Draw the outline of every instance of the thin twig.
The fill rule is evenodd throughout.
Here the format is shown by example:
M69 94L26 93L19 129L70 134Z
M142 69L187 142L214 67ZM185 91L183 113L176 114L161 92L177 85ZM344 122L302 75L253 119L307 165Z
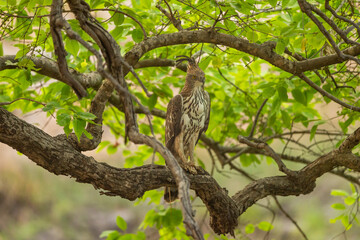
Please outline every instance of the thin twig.
M173 13L170 6L166 0L164 0L164 1L168 8L170 12L170 13L160 6L161 2L161 1L158 2L156 6L156 8L157 8L171 21L175 28L176 28L180 31L184 30L183 29L181 25L181 20L176 18Z
M144 27L142 26L141 22L134 17L129 14L119 10L113 9L92 9L89 11L111 11L113 12L122 14L130 18L137 23L140 27L143 33L144 37L144 39L147 39L147 34Z
M268 100L269 99L265 99L260 107L257 112L252 126L250 133L248 137L249 138L251 139L253 137L256 125L257 125L258 119L263 108Z
M360 107L357 107L346 103L337 98L323 89L313 82L303 73L296 75L303 80L309 85L317 91L322 95L341 105L342 106L354 111L360 112Z
M304 239L308 240L308 238L304 232L293 218L284 210L282 206L278 200L276 196L272 196L275 201L275 202L282 213L292 222L299 231L304 238Z
M357 32L360 38L360 27L354 22L350 20L345 17L338 15L336 11L330 6L329 1L330 0L325 0L325 9L329 10L332 14L335 17L339 19L352 25L353 25L353 27L357 29ZM345 36L347 35L346 31L342 33L346 34L345 35Z
M34 102L41 105L45 106L47 105L43 103L29 98L20 97L22 98L18 98L12 101L8 102L0 102L0 106L9 105L17 101L21 100L25 100L29 101Z
M221 68L217 68L218 71L220 75L223 79L234 87L238 90L240 91L248 97L248 99L250 99L254 107L255 105L256 107L256 103L253 99L248 93L240 88L225 77L220 69Z
M350 55L346 54L343 53L336 44L330 34L323 25L312 13L312 11L319 15L322 19L326 21L346 42L350 42L354 44L354 41L349 40L345 35L345 39L343 38L343 34L341 30L339 30L335 23L328 18L324 13L311 4L304 0L298 0L298 1L301 11L305 13L317 26L321 32L327 39L339 57L344 60L349 59L354 61L360 64L360 60Z
M277 164L280 171L291 177L296 177L297 175L297 173L296 172L289 169L286 166L282 161L280 156L266 143L259 140L256 140L259 142L252 142L248 140L248 139L241 136L238 136L238 141L241 143L247 144L248 146L259 149L263 149L274 159Z

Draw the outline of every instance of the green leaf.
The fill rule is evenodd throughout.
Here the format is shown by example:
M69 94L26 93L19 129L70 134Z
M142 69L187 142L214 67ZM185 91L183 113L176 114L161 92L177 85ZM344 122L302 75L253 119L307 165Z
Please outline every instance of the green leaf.
M315 135L318 125L314 125L311 129L310 134L310 141L312 141L312 140L315 136Z
M280 100L284 102L288 101L287 89L284 87L281 86L277 88L277 90Z
M200 63L199 62L199 67L202 69L206 69L209 64L210 64L211 60L211 58L209 57L205 57L207 58L202 59Z
M266 87L268 88L264 88L262 94L263 98L266 99L266 98L270 98L274 95L276 90L272 87Z
M157 102L158 96L154 93L149 97L148 102L148 106L151 111L155 106Z
M341 221L343 225L344 226L346 231L350 229L351 229L352 225L351 223L350 225L349 216L345 215L343 215L341 219Z
M61 99L65 99L69 98L71 93L71 89L70 86L66 85L61 89Z
M19 67L24 68L28 68L30 70L37 70L39 69L35 68L35 64L31 59L27 58L22 58L17 64Z
M72 131L72 129L70 129L69 125L65 125L67 126L64 126L63 131L64 129L64 133L66 134L67 138Z
M349 195L346 191L338 189L335 189L331 191L331 195L334 196L347 196Z
M260 230L268 232L269 231L272 229L273 229L273 225L271 223L264 221L263 221L259 223L258 226L258 227Z
M89 139L93 139L93 137L88 131L84 130L83 134Z
M113 231L109 233L106 239L107 240L119 240L121 236L121 234L117 231Z
M80 138L84 131L85 131L86 121L85 121L82 119L78 118L74 118L73 122L73 126L75 134L77 137L78 141L80 141Z
M71 55L76 56L77 56L80 48L79 43L77 41L67 38L65 41L65 48Z
M165 227L174 227L180 225L182 222L182 214L181 210L173 208L169 208L166 212L163 223Z
M340 210L344 210L347 208L343 205L345 204L339 203L334 203L336 204L332 204L331 206L333 209Z
M62 114L58 114L56 117L56 121L58 125L63 126L69 126L71 119L71 115L70 115L66 113L60 113Z
M212 64L214 68L220 68L222 64L222 62L221 58L217 57L216 57L212 59Z
M290 1L291 0L282 0L282 8L286 8L286 7Z
M11 100L12 99L8 96L4 95L0 95L0 103L3 102L10 102Z
M255 226L252 224L247 224L245 228L245 232L246 234L250 234L254 232L255 230Z
M119 228L120 229L124 231L127 229L127 225L126 221L122 218L123 217L117 216L116 221L116 223Z
M112 230L105 230L107 231L103 231L100 235L99 237L102 238L108 237L111 233L116 232L118 231Z
M246 35L247 39L252 43L257 41L258 39L258 34L254 31L250 30L252 31L248 31Z
M116 27L116 28L123 24L124 20L124 15L120 13L114 13L113 17L112 18Z
M277 3L277 0L269 0L269 2L272 7L276 7Z
M98 145L97 150L96 152L100 152L102 150L111 143L109 142L111 141L104 140L106 141L103 141Z
M58 108L60 107L59 103L52 101L48 103L47 103L45 107L42 108L43 111L46 112L52 111L56 109L54 108Z
M135 42L138 43L142 41L143 39L143 32L139 29L134 29L131 34L132 37Z
M288 111L285 111L281 110L281 114L283 122L285 126L285 127L290 128L291 126L292 121L288 113L286 112Z
M348 196L348 197L344 199L344 203L349 206L353 205L356 201L356 198L352 196Z
M278 40L276 45L275 52L280 55L284 53L286 46L286 44L284 40L280 39L281 40Z
M93 114L88 112L76 112L75 116L80 119L82 119L86 121L93 120L97 117Z
M118 148L117 149L117 145L109 145L107 149L107 152L110 156L111 155L116 153Z
M145 192L143 196L139 199L138 200L134 205L136 206L141 202L143 202L149 199L148 204L155 203L153 204L159 205L164 195L164 191L152 190Z
M295 89L291 91L292 95L296 101L306 106L307 105L307 101L305 96L301 90L300 90L296 88L297 89Z

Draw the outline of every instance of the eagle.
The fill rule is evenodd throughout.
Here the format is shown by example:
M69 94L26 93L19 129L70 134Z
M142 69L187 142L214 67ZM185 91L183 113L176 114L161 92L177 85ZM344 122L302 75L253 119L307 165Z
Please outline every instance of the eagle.
M166 146L172 153L180 165L184 170L193 174L197 174L197 167L195 166L194 153L194 149L202 133L206 131L209 125L210 113L210 98L208 92L204 91L205 74L196 63L194 58L183 56L179 56L180 58L176 62L178 64L184 61L188 61L186 79L185 84L180 93L172 98L167 107L165 127L165 142ZM169 187L165 187L165 201L169 202L174 201L177 197L177 188Z

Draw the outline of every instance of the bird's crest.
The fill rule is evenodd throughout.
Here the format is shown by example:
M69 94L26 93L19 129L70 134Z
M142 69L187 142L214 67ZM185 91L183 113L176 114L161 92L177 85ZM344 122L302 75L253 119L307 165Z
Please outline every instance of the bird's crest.
M176 64L179 64L183 62L184 61L188 61L187 69L187 73L193 74L196 75L203 72L197 64L194 58L193 57L189 57L184 55L180 55L175 57L179 59L176 60Z

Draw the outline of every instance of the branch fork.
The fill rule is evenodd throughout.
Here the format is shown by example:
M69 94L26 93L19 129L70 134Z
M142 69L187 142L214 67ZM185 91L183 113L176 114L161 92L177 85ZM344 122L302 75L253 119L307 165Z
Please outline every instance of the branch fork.
M262 141L258 139L256 139L256 142L253 142L244 137L240 136L238 136L238 141L247 145L254 148L261 149L265 150L275 161L278 166L279 170L284 173L288 176L292 178L296 178L298 177L298 173L287 168L285 164L282 162L281 158L267 143Z

